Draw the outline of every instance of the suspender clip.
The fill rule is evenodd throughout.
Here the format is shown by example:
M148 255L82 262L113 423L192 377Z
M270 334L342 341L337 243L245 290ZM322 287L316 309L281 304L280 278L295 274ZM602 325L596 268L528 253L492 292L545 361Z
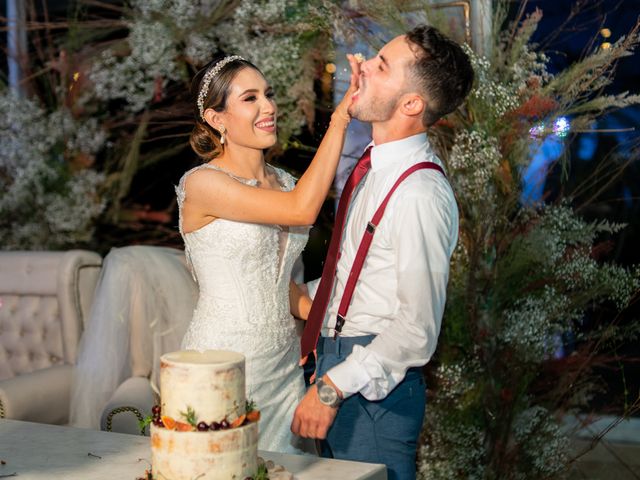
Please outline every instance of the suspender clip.
M377 226L370 221L369 221L367 225L366 230L367 232L373 234L375 231L377 227Z
M341 332L346 320L342 315L338 314L337 314L335 327L334 328L334 341Z

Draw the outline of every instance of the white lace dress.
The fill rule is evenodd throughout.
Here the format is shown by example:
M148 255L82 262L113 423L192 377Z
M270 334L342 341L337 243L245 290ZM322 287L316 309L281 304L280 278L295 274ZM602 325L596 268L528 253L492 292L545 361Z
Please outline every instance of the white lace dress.
M190 324L182 342L182 348L196 350L225 349L239 352L246 356L246 376L247 398L254 400L261 411L259 448L263 450L296 453L308 449L306 442L290 434L290 426L295 408L305 393L302 368L298 366L300 355L299 340L289 304L289 284L293 264L307 243L309 227L290 227L284 231L280 226L247 223L218 219L195 231L188 233L182 232L182 218L180 217L180 228L185 244L185 251L199 288L199 298ZM207 168L218 170L245 184L256 186L257 181L239 178L215 166L204 164L185 173L176 189L180 215L185 198L184 183L187 176L198 169ZM283 170L268 166L276 171L282 189L288 191L294 187L294 178Z

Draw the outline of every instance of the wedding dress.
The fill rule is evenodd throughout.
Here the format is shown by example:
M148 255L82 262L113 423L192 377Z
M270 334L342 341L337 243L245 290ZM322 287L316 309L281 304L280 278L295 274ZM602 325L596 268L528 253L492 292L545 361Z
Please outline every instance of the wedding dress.
M276 225L255 224L218 219L192 232L184 233L182 229L182 207L185 200L184 182L188 175L199 169L208 168L223 172L238 181L251 186L257 186L256 179L243 179L215 166L204 164L185 173L176 189L180 216L180 230L185 243L185 252L200 291L193 317L182 342L182 348L195 350L222 349L237 351L246 356L246 380L247 398L254 401L261 412L259 448L263 450L296 453L309 449L304 440L294 436L289 430L295 409L305 392L302 368L298 366L300 355L299 340L289 304L289 284L292 268L307 242L309 227L291 227L284 229ZM268 165L276 172L282 190L289 191L294 187L294 178L284 171Z

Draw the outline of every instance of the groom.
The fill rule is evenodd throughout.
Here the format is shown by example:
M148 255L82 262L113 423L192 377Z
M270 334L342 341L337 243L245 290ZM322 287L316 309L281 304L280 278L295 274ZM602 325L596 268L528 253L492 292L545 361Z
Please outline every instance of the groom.
M390 480L415 478L416 447L423 420L426 398L425 386L421 371L435 350L445 303L450 259L457 241L458 213L454 197L439 160L429 145L426 129L461 104L472 86L473 72L469 59L460 47L432 27L420 26L390 41L375 56L360 65L359 85L349 110L352 117L371 123L373 140L345 185L322 278L308 285L314 300L302 339L302 355L306 356L318 343L317 383L310 388L296 410L291 428L294 433L305 437L323 439L323 455L343 459L386 464ZM410 173L391 195L381 219L372 221L375 212L403 173L417 164L421 169ZM371 243L366 254L361 245L363 234ZM358 277L358 262L363 266Z

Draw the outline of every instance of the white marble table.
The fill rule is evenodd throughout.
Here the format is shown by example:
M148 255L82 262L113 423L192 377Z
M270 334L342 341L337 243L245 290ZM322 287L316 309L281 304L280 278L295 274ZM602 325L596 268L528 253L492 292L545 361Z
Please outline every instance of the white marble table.
M150 443L147 437L9 420L0 420L0 460L7 463L0 466L0 478L15 478L19 480L52 480L56 479L73 480L133 480L144 475L151 458ZM309 456L288 455L269 452L260 452L261 457L281 465L294 474L295 480L386 480L386 468L382 465L326 459ZM2 477L15 473L15 477Z

